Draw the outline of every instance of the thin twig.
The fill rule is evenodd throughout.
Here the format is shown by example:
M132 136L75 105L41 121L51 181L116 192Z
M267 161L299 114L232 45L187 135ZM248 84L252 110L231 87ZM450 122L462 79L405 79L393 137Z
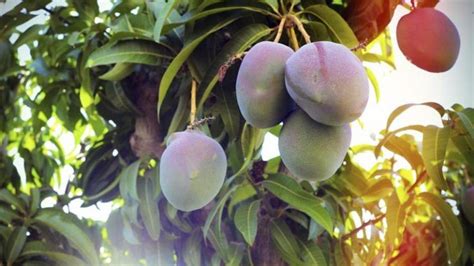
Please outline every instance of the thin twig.
M274 42L277 42L277 44L280 40L283 32L283 28L284 29L287 17L285 16L283 16L279 24L277 34L274 40Z
M192 124L188 125L187 129L191 130L196 128L202 125L210 122L211 121L215 120L215 117L213 116L209 116L211 117L206 117L204 118L193 122Z
M385 218L386 214L383 214L378 217L374 219L368 221L364 223L360 226L356 228L350 232L342 236L341 238L343 241L346 240L356 234L367 226L372 224L374 225L379 222L383 219Z
M427 175L427 174L426 170L422 172L417 178L415 182L407 191L407 193L409 193L413 191Z

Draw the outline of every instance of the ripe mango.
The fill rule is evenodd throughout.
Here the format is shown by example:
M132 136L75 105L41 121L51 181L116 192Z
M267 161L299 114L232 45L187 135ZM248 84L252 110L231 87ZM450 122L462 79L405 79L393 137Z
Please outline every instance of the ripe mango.
M456 27L450 19L444 13L432 8L416 8L410 13L402 17L397 26L397 41L401 51L413 64L424 70L435 73L444 72L452 68L458 57L460 49L460 37Z
M360 117L364 110L367 104L369 92L369 87L368 78L360 60L345 46L331 42L323 41L304 45L287 60L285 70L285 79L288 92L293 99L313 120L327 125L336 126L340 126L353 121Z
M292 49L282 44L268 41L264 41L257 44L248 51L243 60L238 73L236 84L236 94L239 108L243 116L248 123L255 127L262 128L267 128L272 127L278 124L286 117L293 107L293 102L286 91L284 79L284 70L286 60L294 53Z
M160 183L163 194L170 204L180 211L191 211L199 209L211 202L218 193L223 184L227 168L227 161L225 153L220 144L215 140L196 130L187 130L187 131L175 133L169 137L167 146L161 158L160 165Z
M291 114L285 122L280 135L279 142L279 147L281 158L285 165L291 173L303 179L311 181L321 181L330 178L335 173L342 163L350 145L351 137L351 127L347 124L336 127L329 126L316 122L304 112L299 110Z

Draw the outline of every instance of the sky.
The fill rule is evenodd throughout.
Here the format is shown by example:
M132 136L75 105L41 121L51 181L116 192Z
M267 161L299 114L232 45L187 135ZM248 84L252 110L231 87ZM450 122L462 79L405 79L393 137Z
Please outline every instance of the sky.
M474 87L473 83L474 75L474 0L441 0L436 8L448 16L455 24L461 37L461 48L458 60L454 67L447 72L435 74L424 71L411 64L403 55L398 47L395 36L396 26L400 18L409 11L399 6L389 27L392 34L397 70L392 70L385 66L379 66L371 67L376 74L379 82L381 93L380 101L376 103L374 93L371 88L369 103L361 119L365 128L360 127L358 123L352 123L353 136L352 145L368 143L372 144L376 143L378 134L385 126L386 120L390 113L398 106L409 103L419 103L429 101L435 101L446 107L459 103L467 107L474 107ZM441 125L436 113L427 108L417 107L403 115L393 124L393 128L397 128L411 124L428 124ZM71 210L80 216L105 221L111 208L110 204L98 204L99 210L95 207L80 208L81 202L77 200L71 203ZM265 140L262 155L263 159L267 160L279 155L277 138L268 134ZM21 1L19 0L7 0L6 3L0 3L0 15ZM110 8L110 2L106 0L99 0L101 9ZM28 51L23 49L21 57L28 58ZM66 2L62 0L54 0L56 4ZM375 158L367 158L368 165Z

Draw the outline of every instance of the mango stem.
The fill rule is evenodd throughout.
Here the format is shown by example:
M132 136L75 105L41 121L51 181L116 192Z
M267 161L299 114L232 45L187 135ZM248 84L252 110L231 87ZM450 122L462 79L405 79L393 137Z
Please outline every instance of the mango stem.
M197 84L195 80L193 78L192 82L191 91L191 103L190 120L190 124L192 124L195 122L196 118L196 96Z
M297 27L299 31L305 40L305 41L307 44L311 43L311 39L309 35L305 29L303 24L302 23L296 16L292 15L288 15L292 21Z
M299 49L299 45L294 28L293 27L288 30L290 32L288 32L292 46L295 51Z
M274 42L278 43L280 41L283 31L287 17L285 16L283 16L279 24L277 34L274 40Z

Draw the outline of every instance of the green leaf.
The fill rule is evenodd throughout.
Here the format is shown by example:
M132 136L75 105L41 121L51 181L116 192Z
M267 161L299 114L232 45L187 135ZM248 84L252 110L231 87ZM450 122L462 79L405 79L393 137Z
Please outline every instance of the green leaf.
M201 265L201 249L202 235L200 231L199 230L195 230L192 234L186 241L184 245L185 245L183 250L184 254L183 253L185 265Z
M9 208L8 208L5 206L0 205L0 223L4 223L7 225L11 224L12 222L12 220L20 220L21 218L19 215Z
M164 266L175 265L174 257L175 257L173 244L172 240L168 239L162 235L158 241L145 245L146 251L148 254L146 260L146 265L155 266Z
M17 197L12 194L9 190L5 189L1 189L0 192L0 202L3 202L13 206L18 210L22 212L22 213L26 213L26 207L24 203Z
M119 175L120 182L119 186L122 197L126 200L130 198L139 201L139 198L137 192L137 178L140 165L141 161L139 160L138 160L128 166L122 170L122 171Z
M212 108L213 112L219 114L224 124L225 129L228 134L230 139L233 140L237 138L240 132L240 111L235 98L235 94L233 95L233 91L224 91L223 87L217 88L217 102Z
M272 220L271 223L271 237L275 246L284 260L291 265L303 265L303 263L298 256L300 248L296 239L294 235L291 231L287 224L281 220Z
M472 108L467 108L458 113L457 111L457 114L465 128L468 132L472 139L473 138L474 140L474 109Z
M276 174L262 182L263 186L279 198L287 203L291 206L305 213L324 228L332 235L333 233L333 222L329 213L325 207L323 207L321 200L310 193L302 189L296 181L289 177L281 174Z
M394 192L394 188L391 181L388 179L384 178L380 178L373 184L363 193L362 198L363 199L365 203L370 203L376 201L378 201L383 198L387 196L391 193Z
M315 242L312 241L304 242L300 240L299 239L299 243L302 248L301 249L301 256L304 262L304 265L325 266L327 265L327 263L323 253L321 249L317 246Z
M13 264L16 260L20 254L25 244L27 236L27 227L23 226L18 226L20 227L16 227L10 235L6 245L5 252L5 258L7 262L7 265L13 265Z
M365 68L366 72L370 81L371 82L374 89L376 100L377 104L379 102L380 98L380 89L378 81L375 75L372 70L366 67Z
M217 83L219 78L218 74L220 68L224 65L234 56L245 51L247 48L272 32L273 29L271 29L267 26L263 24L250 24L234 34L231 40L226 44L215 58L211 64L199 86L198 91L202 91L203 93L197 107L198 112L200 110L209 96L212 90Z
M123 79L132 73L134 65L133 64L125 63L117 63L114 67L107 72L100 76L98 77L101 79L111 81L118 81Z
M387 226L386 237L386 241L387 245L396 245L396 239L398 239L400 235L400 228L403 224L404 214L400 201L396 192L394 191L391 196L386 199L386 203L387 209L386 213Z
M386 148L394 153L399 155L406 159L414 170L418 172L423 168L423 161L422 157L418 151L416 146L410 143L406 140L402 138L395 135L391 135L385 140L384 145Z
M228 200L233 193L239 186L234 186L222 197L212 209L209 214L203 227L202 232L203 230L203 235L205 239L207 238L207 234L212 223L215 217L219 210L223 209L227 200ZM219 220L222 217L218 217Z
M406 104L399 107L394 110L390 115L387 121L386 130L388 132L390 126L397 117L404 112L412 107L419 106L425 106L429 107L433 109L439 113L441 117L445 114L445 110L440 104L432 102L424 102L426 103L416 104Z
M74 218L60 210L52 208L48 208L37 211L38 212L32 220L32 224L39 224L50 228L56 231L65 237L74 249L75 249L79 252L89 265L99 265L99 259L94 244L88 236L77 223L79 222Z
M208 16L225 12L238 10L254 12L260 13L264 15L275 16L274 14L265 9L250 5L246 6L240 5L233 5L229 6L225 6L216 8L214 8L202 11L199 11L187 19L170 23L164 26L163 30L165 33L172 29L185 24L190 23L203 18L208 17ZM279 1L277 0L269 0L272 1Z
M35 257L42 256L48 257L51 260L60 265L84 266L88 264L81 259L75 256L58 251L56 251L54 247L48 246L43 242L39 241L31 241L27 242L21 254L21 258Z
M21 45L29 43L35 40L37 40L40 35L39 32L47 27L44 25L33 25L26 30L22 33L20 35L13 45L17 50Z
M172 59L169 50L161 45L153 42L140 40L130 40L121 42L111 47L107 45L97 49L89 56L86 67L95 67L95 66L112 64L123 63L130 63L152 65L159 65L164 63L163 59Z
M178 105L168 128L167 136L164 138L166 139L173 133L186 127L186 123L187 123L190 109L189 111L188 105L190 97L190 93L185 93L179 96ZM180 91L186 87L191 88L191 78L192 77L188 76L182 79L178 91ZM189 90L183 90L186 92L190 91Z
M30 215L34 215L39 208L40 206L40 193L38 188L32 188L31 191L31 197L29 207L29 211Z
M420 125L410 125L412 126L408 126L400 128L385 135L385 136L377 145L373 150L375 156L378 157L381 155L381 150L384 145L390 140L390 138L398 133L405 131L411 130L421 132L419 133L423 133L425 127Z
M159 115L161 106L170 87L174 78L180 69L191 54L198 45L211 34L219 30L235 21L240 17L236 16L229 16L229 17L200 31L196 31L194 35L191 36L190 40L187 44L173 60L168 67L162 77L159 87L159 93L158 104L157 109Z
M441 128L434 126L427 126L424 131L423 138L423 148L422 150L423 160L428 174L438 188L443 189L447 189L447 184L443 174L442 167L444 163L446 152L447 147L450 136L451 131L449 127Z
M219 234L215 232L216 228L211 228L208 232L206 239L210 242L212 246L216 251L220 258L225 262L230 255L229 254L229 244L227 240L223 234Z
M138 180L139 209L142 218L146 229L151 239L158 240L160 236L160 215L158 207L158 196L155 192L155 187L154 183L152 179L147 177L143 177Z
M180 1L181 0L170 0L166 1L162 0L158 0L158 1L152 3L152 5L153 11L156 17L156 21L155 23L153 36L154 36L155 41L159 41L162 34L162 31L166 21L175 7Z
M273 12L275 13L279 13L279 5L278 0L258 0L258 1L263 3L267 5L272 8Z
M443 229L446 247L449 259L452 264L456 264L457 261L460 256L463 249L464 243L464 239L463 230L461 224L459 220L454 214L451 207L441 198L438 196L428 192L423 192L418 195L418 198L422 200L434 208L439 215Z
M328 27L330 33L333 39L349 48L353 48L359 45L357 38L350 27L347 23L336 11L325 5L314 5L305 9L303 13L309 14L314 16Z
M247 243L251 246L253 245L257 233L258 213L260 206L260 200L256 200L254 201L245 203L239 207L236 211L234 218L234 222L237 228L241 233Z

